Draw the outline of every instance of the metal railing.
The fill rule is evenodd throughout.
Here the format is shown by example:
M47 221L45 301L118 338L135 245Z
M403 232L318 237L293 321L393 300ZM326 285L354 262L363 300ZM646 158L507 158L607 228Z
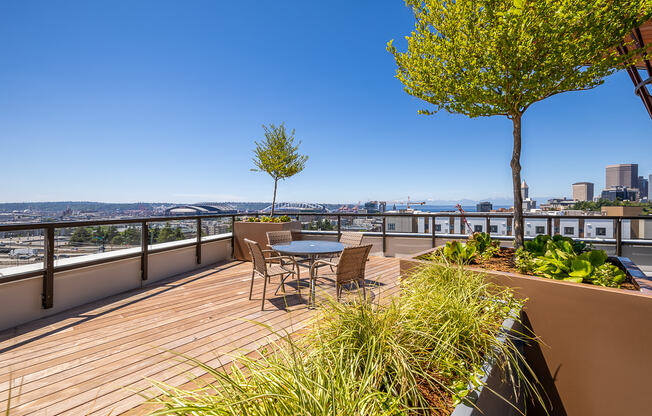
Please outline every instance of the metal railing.
M196 263L201 265L202 245L206 243L228 239L233 239L232 233L215 238L202 239L202 220L220 218L230 218L232 225L235 220L236 216L232 214L215 214L213 215L152 217L144 218L95 220L12 224L0 225L0 233L34 230L44 230L44 242L43 265L41 269L27 271L0 278L0 284L8 283L40 276L43 278L42 301L42 308L47 309L53 307L54 279L54 273L132 258L140 257L141 280L148 280L148 255L186 247L196 246ZM130 250L126 253L85 261L62 265L55 265L55 229L67 228L102 226L108 225L141 225L141 242L139 251ZM176 244L150 248L149 227L151 223L178 221L191 220L196 221L196 237L193 241L181 242Z
M42 276L43 281L42 298L42 308L51 308L53 303L54 281L54 273L132 258L140 257L142 280L148 280L148 255L195 245L196 264L201 264L202 254L202 245L210 242L231 239L231 257L234 249L234 236L232 232L204 239L202 235L202 221L207 219L230 218L232 230L238 217L258 217L268 215L267 213L258 212L254 213L198 215L190 216L168 216L141 218L10 224L0 225L0 233L16 231L44 230L44 244L43 265L40 269L17 273L0 278L1 284ZM463 232L459 234L436 232L436 218L447 218L451 220L463 217L470 219L484 219L485 231L489 231L491 219L513 219L512 213L468 213L464 215L457 213L311 213L296 212L280 214L300 219L302 217L336 217L338 229L328 232L339 237L342 231L342 218L379 218L380 231L366 231L365 235L382 237L383 254L387 252L387 237L406 237L429 238L434 248L437 238L451 239L469 237ZM87 227L113 225L131 225L141 225L141 242L139 251L130 250L126 253L67 264L55 265L55 230L61 228ZM615 239L588 239L580 236L579 240L604 244L615 243L616 255L621 256L623 244L639 244L652 245L652 240L622 240L622 225L624 220L652 220L652 216L634 216L628 217L606 216L547 216L526 214L523 219L546 219L548 235L554 234L553 220L585 220L590 219L611 220L615 230ZM195 221L196 237L190 241L150 248L149 224L171 221ZM399 232L387 230L387 219L394 217L430 218L430 233ZM494 236L497 240L513 240L513 231L508 229L506 235ZM308 235L312 231L304 230Z

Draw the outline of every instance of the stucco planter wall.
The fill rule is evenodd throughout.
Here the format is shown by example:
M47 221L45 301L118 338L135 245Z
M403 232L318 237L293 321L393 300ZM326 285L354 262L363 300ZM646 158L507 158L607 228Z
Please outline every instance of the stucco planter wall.
M279 231L288 230L297 232L301 230L301 224L297 220L284 223L244 222L236 222L233 229L234 237L234 258L238 260L251 261L250 255L244 240L246 238L258 242L263 249L267 249L267 240L266 233L269 231Z

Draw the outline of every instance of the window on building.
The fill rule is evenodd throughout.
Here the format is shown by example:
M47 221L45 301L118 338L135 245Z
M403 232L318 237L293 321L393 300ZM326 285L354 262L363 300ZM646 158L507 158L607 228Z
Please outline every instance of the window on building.
M596 236L606 236L606 228L602 227L596 227Z
M437 232L441 232L441 224L436 224L435 227L435 231Z
M496 225L490 225L489 227L490 233L498 233L498 226Z
M395 231L395 223L388 223L387 226L387 230L390 231Z
M538 234L545 234L545 227L543 226L536 226L535 229L535 233Z
M474 232L482 232L483 230L482 231L482 226L480 225L474 225Z
M574 233L574 227L564 227L563 230L565 235L573 235Z

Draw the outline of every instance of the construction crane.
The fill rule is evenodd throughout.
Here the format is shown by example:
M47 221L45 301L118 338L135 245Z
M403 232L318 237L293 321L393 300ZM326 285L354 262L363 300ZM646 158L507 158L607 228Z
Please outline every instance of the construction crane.
M462 216L461 219L462 223L466 225L468 227L470 234L473 234L474 232L470 225L466 219L465 214L465 212L462 207L461 204L458 204L454 207L460 212Z
M407 198L407 201L393 201L395 205L396 204L405 204L407 207L407 209L410 209L411 205L424 205L427 203L424 201L420 202L416 202L410 199L409 195Z

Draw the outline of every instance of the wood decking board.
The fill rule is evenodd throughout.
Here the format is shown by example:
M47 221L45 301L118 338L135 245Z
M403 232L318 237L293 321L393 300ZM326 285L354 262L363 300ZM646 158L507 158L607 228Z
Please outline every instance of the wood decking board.
M306 307L308 288L302 285L301 304L295 304L297 297L293 287L286 288L290 307L285 308L282 297L272 295L277 283L269 284L265 311L260 311L262 281L257 281L254 287L254 298L249 302L248 297L251 263L230 262L175 277L144 288L117 295L8 330L0 332L0 410L5 411L10 385L12 389L11 415L105 415L126 412L130 415L145 414L152 409L138 393L152 394L150 379L176 386L187 385L189 378L205 375L203 371L180 361L170 352L181 353L216 367L230 364L233 354L250 354L276 337L252 321L268 324L277 330L296 331L306 327L316 312ZM397 290L396 283L399 273L398 260L372 256L367 265L367 280L383 284L373 290L375 296L387 297ZM318 298L325 292L332 296L335 288L327 279L320 279Z

